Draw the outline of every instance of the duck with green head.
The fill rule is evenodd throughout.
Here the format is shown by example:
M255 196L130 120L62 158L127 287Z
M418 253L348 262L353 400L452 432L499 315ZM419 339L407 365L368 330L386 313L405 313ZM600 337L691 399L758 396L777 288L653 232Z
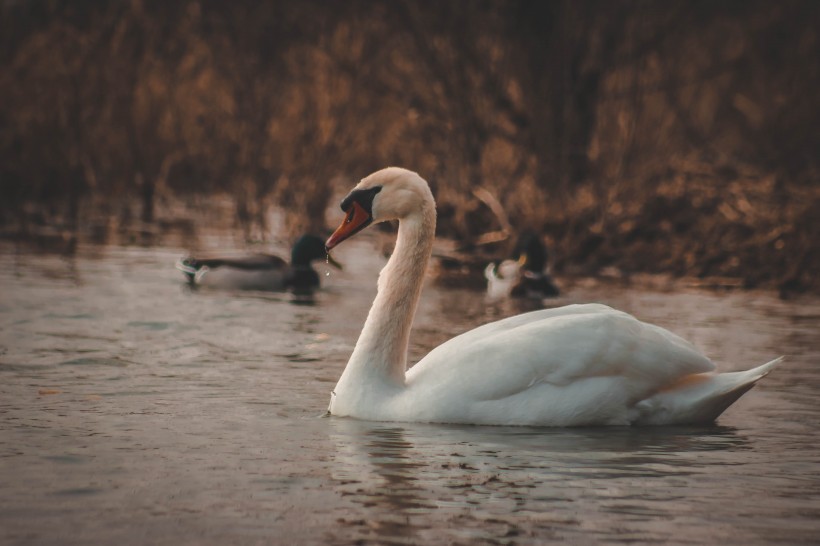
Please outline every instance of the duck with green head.
M557 296L561 293L548 271L548 252L546 246L536 233L528 230L523 232L518 239L513 254L513 259L490 263L485 269L484 274L487 281L488 295L493 298L508 297L522 297L538 299Z
M327 259L327 263L341 269L341 265L327 255L322 239L314 235L307 234L300 237L292 247L290 265L280 256L260 253L237 257L222 257L218 256L200 257L189 256L178 261L175 267L184 273L190 286L223 289L244 290L281 291L290 290L296 293L309 293L320 286L320 277L311 265L314 260Z

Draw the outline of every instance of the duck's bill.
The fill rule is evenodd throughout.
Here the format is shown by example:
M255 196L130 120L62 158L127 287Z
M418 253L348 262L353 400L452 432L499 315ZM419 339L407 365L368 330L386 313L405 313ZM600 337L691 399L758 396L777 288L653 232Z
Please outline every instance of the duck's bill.
M372 217L359 203L354 201L348 211L346 211L346 216L341 224L325 243L326 250L329 251L348 238L354 235L369 225L372 221Z

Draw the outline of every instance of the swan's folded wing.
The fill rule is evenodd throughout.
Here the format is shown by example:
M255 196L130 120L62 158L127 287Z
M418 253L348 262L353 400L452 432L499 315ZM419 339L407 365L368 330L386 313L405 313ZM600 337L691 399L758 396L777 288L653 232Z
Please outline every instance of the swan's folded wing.
M457 384L458 390L477 400L494 400L517 394L539 383L563 386L592 377L621 377L628 381L635 397L639 397L690 374L712 371L715 366L688 342L662 328L641 322L629 315L604 306L584 305L534 312L485 325L455 338L436 348L407 373L408 386L429 389L432 396L443 395Z

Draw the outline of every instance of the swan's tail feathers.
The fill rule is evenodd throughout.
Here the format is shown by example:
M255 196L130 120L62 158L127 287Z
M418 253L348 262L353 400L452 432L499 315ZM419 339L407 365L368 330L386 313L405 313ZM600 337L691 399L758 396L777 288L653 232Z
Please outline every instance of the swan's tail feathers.
M784 357L785 356L781 356L767 363L746 372L739 372L742 373L746 373L754 376L753 382L755 382L769 374L772 370L776 366L783 361Z
M691 424L712 422L725 411L728 407L749 390L783 360L782 356L762 365L746 371L725 373L707 373L688 376L635 405L636 413L633 423L662 425L667 424Z

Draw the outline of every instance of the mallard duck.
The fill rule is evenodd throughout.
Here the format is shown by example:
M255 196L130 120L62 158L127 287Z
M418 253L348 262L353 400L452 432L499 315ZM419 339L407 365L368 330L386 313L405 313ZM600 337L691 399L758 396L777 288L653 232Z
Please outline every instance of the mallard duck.
M268 254L255 254L239 257L186 257L177 262L176 267L184 273L190 285L225 289L278 291L291 290L297 293L309 292L319 287L320 277L311 265L311 261L327 258L329 264L341 269L341 265L326 254L323 240L315 235L303 235L297 240L292 248L290 265L280 257Z
M779 363L782 357L761 366L742 372L718 373L713 363L690 343L664 328L642 322L626 313L598 304L574 305L525 313L484 325L460 335L434 349L408 371L407 360L409 338L435 236L436 218L435 200L426 181L416 173L392 166L365 177L340 203L346 217L325 244L328 251L373 223L398 219L399 225L395 250L379 276L377 294L348 363L331 395L329 414L369 420L494 425L541 425L545 426L675 424L711 422Z
M530 231L525 231L519 237L514 250L513 259L489 263L483 272L487 282L488 295L493 298L508 297L525 297L534 298L557 297L560 292L547 270L548 254L546 246L538 235Z

